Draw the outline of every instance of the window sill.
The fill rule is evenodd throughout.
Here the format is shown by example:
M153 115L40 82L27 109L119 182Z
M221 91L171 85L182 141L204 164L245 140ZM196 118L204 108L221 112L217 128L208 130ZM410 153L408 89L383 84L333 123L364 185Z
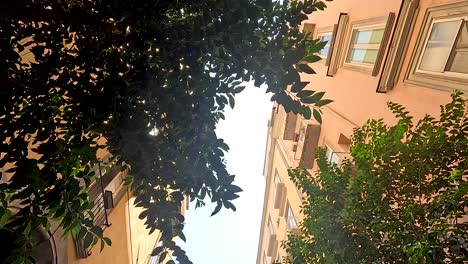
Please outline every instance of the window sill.
M468 94L468 79L452 77L443 76L435 74L431 74L419 72L415 72L409 74L406 79L405 82L416 85L430 88L441 91L452 92L455 88Z
M373 64L369 64L369 66L365 65L366 64L348 63L344 63L343 68L346 69L356 71L367 74L372 75L374 65Z

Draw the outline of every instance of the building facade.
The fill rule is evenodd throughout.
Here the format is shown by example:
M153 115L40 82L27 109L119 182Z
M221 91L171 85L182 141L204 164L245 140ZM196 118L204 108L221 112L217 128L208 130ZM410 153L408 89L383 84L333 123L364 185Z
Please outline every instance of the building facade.
M286 241L288 232L298 232L297 226L303 218L300 212L302 194L289 179L287 170L302 165L314 173L314 155L317 147L325 147L329 161L337 163L348 155L353 129L364 124L369 119L383 119L390 124L396 121L386 104L389 101L402 104L417 120L427 114L437 117L440 110L439 105L449 102L451 93L455 88L468 94L468 0L395 0L383 1L361 0L327 2L326 10L312 13L303 25L303 30L309 32L314 39L318 38L329 42L320 53L322 60L311 65L317 73L313 75L301 75L302 80L311 82L305 89L325 92L325 97L335 102L323 107L322 124L312 120L305 120L300 116L285 112L281 106L275 106L269 123L264 172L266 183L263 211L256 264L268 264L287 256L281 247L281 241Z

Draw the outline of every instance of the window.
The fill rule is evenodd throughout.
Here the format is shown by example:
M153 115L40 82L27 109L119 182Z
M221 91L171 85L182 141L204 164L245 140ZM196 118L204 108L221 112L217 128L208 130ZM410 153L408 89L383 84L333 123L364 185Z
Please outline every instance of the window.
M281 180L279 175L277 171L276 170L275 175L274 182L276 186L280 183L281 183Z
M320 49L319 56L326 59L329 53L332 37L333 32L331 31L329 32L318 33L318 38L319 38L321 42L327 42L327 43L321 51Z
M468 74L468 23L467 18L459 18L444 20L434 21L424 48L419 65L418 71L425 71L444 74L447 73L459 73Z
M328 161L333 164L339 164L340 160L340 158L331 148L327 146L326 155Z
M349 69L372 73L373 76L377 76L380 69L381 61L383 57L394 20L394 13L390 13L387 17L373 18L368 20L353 22L351 25L351 31L349 37L349 44L344 66Z
M281 263L281 257L279 254L276 259L275 263Z
M379 48L383 35L384 29L384 25L373 28L364 28L354 29L352 33L352 41L350 46L350 50L348 54L347 62L356 63L361 63L373 65L377 59L377 55Z
M468 91L468 1L460 2L428 8L426 12L421 30L416 45L406 78L408 82L437 89L449 91L456 89L464 91Z
M274 235L274 231L273 224L271 220L271 217L269 217L268 222L268 226L269 234L270 236Z
M296 228L297 226L297 224L292 210L290 206L288 204L287 213L287 218L288 228L291 229Z
M309 23L305 23L303 28L303 32L306 33L310 33L310 38L313 38L314 33L315 29L315 24Z

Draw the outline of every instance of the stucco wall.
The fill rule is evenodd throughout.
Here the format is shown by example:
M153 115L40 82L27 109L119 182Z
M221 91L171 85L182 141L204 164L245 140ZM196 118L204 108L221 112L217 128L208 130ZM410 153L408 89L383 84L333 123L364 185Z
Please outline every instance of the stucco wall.
M75 248L72 238L68 239L68 263L71 264L95 264L93 263L126 264L131 263L129 246L127 241L129 239L127 230L128 228L127 207L128 203L125 196L116 206L109 215L109 221L112 225L104 230L104 235L112 240L112 246L106 246L101 253L100 250L100 243L96 244L92 249L92 253L88 258L80 259L76 257Z
M385 94L376 92L382 68L377 76L373 76L369 73L360 72L342 67L342 61L335 76L331 77L326 76L328 66L322 61L311 65L318 74L301 76L302 80L312 81L305 89L325 91L325 98L335 100L323 109L321 130L319 140L319 146L329 145L335 152L345 152L337 154L342 158L348 156L349 145L339 143L340 136L351 137L354 128L362 125L369 119L376 119L383 118L388 123L392 125L396 120L386 104L390 101L404 105L414 118L420 119L426 114L438 116L440 110L439 105L444 104L450 101L450 93L422 86L413 85L405 81L406 75L427 8L445 3L460 2L460 0L421 0L415 23L404 58L402 68L395 86ZM274 175L276 169L287 189L287 198L298 222L303 219L299 212L301 203L301 196L287 175L287 168L297 166L298 160L293 159L292 142L281 140L286 116L281 106L278 112L274 117L273 127L269 135L272 139L274 151L267 153L273 155L272 161L265 170L266 181L265 200L257 259L257 263L263 263L263 256L268 247L268 219L270 215L279 241L286 239L287 229L287 215L279 216L278 209L274 209L274 200L275 192ZM393 11L397 16L402 0L377 1L373 0L348 0L340 1L326 2L328 8L324 11L317 11L310 15L307 22L315 24L316 33L322 28L326 28L337 24L340 12L347 13L349 17L349 24L361 20L385 16ZM278 251L281 256L286 255L280 247ZM295 132L299 132L300 117ZM350 34L349 26L346 33ZM349 48L344 44L345 49Z

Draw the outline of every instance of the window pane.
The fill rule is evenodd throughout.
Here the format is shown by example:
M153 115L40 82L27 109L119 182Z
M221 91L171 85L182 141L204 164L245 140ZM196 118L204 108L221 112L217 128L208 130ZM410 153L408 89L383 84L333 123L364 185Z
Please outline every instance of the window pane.
M447 69L448 71L455 72L464 73L468 73L468 21L465 21L462 26L460 33L456 41L455 46L451 55Z
M350 61L356 62L373 64L376 61L378 53L378 50L364 49L352 49L351 52Z
M357 44L380 44L381 41L383 36L384 30L383 28L381 29L380 29L358 30L355 34L354 43Z
M268 223L269 235L273 235L274 233L273 224L271 220L271 219L270 217Z
M320 55L325 56L329 55L328 54L331 41L332 35L323 35L319 37L322 42L327 42L327 43L321 51L320 49Z
M460 23L462 21L451 21L435 23L434 24L421 61L420 69L428 71L443 72L451 51L454 40L458 32Z
M275 185L279 184L280 182L281 184L281 181L280 177L276 171L274 181Z
M288 205L288 222L289 228L295 228L297 227L296 220L295 221L294 215L291 208Z

